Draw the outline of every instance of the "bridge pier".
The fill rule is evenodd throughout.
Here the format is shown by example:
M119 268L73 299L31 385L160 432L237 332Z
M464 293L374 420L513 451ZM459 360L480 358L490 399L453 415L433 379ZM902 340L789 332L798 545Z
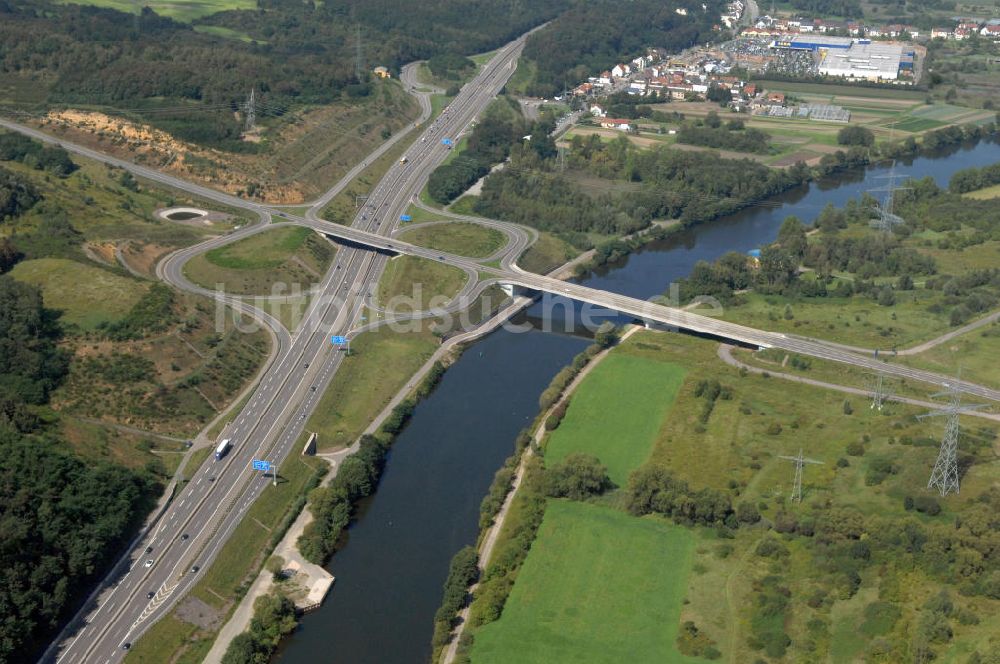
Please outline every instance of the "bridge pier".
M524 296L527 297L533 297L536 293L532 290L518 285L507 283L500 283L499 285L502 291L511 298L515 298Z

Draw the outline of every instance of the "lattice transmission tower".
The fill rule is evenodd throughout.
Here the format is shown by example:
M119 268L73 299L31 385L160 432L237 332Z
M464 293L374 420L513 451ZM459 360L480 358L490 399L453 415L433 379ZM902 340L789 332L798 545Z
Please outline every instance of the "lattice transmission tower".
M248 132L254 129L256 120L257 103L254 89L251 89L246 102L244 103L245 123L245 131Z
M780 455L779 458L790 461L795 462L795 473L791 500L794 502L802 502L802 483L804 464L823 464L823 462L804 457L801 447L797 456L788 456Z
M961 413L985 408L986 404L961 404L961 391L955 386L949 386L945 391L932 395L936 398L949 397L949 403L940 410L919 415L918 419L940 416L946 417L945 429L938 456L932 471L927 487L929 489L937 489L942 497L952 492L959 493L960 488L957 453L960 435L960 426L959 417Z
M885 185L871 189L870 192L880 192L885 194L875 207L875 212L879 215L869 223L872 227L889 234L895 226L902 224L905 220L893 211L896 192L911 188L897 185L897 179L901 177L895 171L896 164L894 160L888 174L876 178L888 180Z
M873 410L881 411L887 401L891 399L894 393L892 387L881 372L870 376L868 382L868 390L871 395L871 403L870 408Z

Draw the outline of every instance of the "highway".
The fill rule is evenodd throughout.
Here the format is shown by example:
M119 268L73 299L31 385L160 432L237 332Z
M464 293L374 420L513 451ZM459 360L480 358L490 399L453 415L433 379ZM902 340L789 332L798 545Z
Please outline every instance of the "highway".
M221 204L253 211L263 222L171 255L157 266L158 276L178 287L223 300L267 326L275 340L277 353L247 405L219 437L233 440L233 450L221 460L203 464L174 498L151 532L129 555L131 569L82 613L78 628L52 654L59 663L117 662L125 655L124 645L133 643L180 599L210 564L256 498L268 488L271 479L249 469L251 459L265 459L279 465L299 438L306 420L339 367L343 354L329 344L329 336L357 331L360 314L390 255L408 254L451 265L481 278L478 284L468 284L465 293L471 295L494 282L552 294L611 309L657 325L680 328L761 347L772 347L942 386L953 386L979 397L1000 401L1000 391L925 371L884 363L873 357L813 339L755 329L666 306L522 271L514 261L535 236L531 231L486 219L513 238L497 266L413 245L394 237L400 215L416 197L429 174L449 153L440 139L457 137L486 106L512 74L525 37L503 47L431 125L426 128L407 153L407 164L396 163L372 192L350 227L322 221L317 214L335 193L326 192L303 216L226 194L59 139L2 118L0 125L62 147L74 153L123 168L141 177ZM190 283L181 273L185 260L211 247L229 243L283 224L304 225L345 242L378 250L341 246L312 301L302 326L292 335L275 320L237 298L223 296Z
M313 299L303 325L292 335L233 297L225 300L271 327L279 345L276 358L263 376L248 404L219 437L232 439L233 448L222 460L206 462L175 497L148 536L130 553L131 567L112 590L103 594L83 619L84 624L60 645L55 660L68 663L115 662L125 656L125 645L133 643L183 596L210 564L255 499L270 486L270 478L250 469L251 459L266 459L277 465L292 451L306 421L337 369L344 354L329 344L330 334L345 334L356 325L367 294L376 284L389 255L342 246L321 285L321 295ZM503 47L430 126L407 153L407 164L395 164L372 192L353 224L368 237L385 238L395 230L396 221L430 173L448 153L440 138L459 135L488 104L512 74L525 37ZM254 211L266 222L275 210L77 146L5 120L0 124L43 140L60 143L69 151L119 166L158 183L175 187L212 201ZM158 275L176 286L215 297L216 293L199 288L185 280L180 270L186 259L222 241L216 240L177 252L158 266ZM228 241L267 229L274 225L254 225L227 237ZM308 216L313 218L331 196L325 195L314 203ZM293 221L309 225L330 224L301 218Z

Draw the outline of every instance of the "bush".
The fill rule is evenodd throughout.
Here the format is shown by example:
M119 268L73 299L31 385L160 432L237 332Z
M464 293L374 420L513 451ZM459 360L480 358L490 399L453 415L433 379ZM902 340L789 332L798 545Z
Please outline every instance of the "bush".
M443 600L435 616L435 647L442 645L446 642L457 613L465 603L468 588L479 578L478 553L474 547L466 546L457 552L451 562L448 575L443 588Z
M846 453L850 456L859 457L864 455L865 451L864 445L859 441L853 441L847 444L845 449Z
M839 131L837 137L837 141L840 145L869 147L874 145L875 139L874 134L869 128L858 125L848 125Z
M580 453L574 453L545 471L544 484L546 494L552 497L565 497L575 500L584 500L594 495L598 495L613 486L607 474L607 469L596 456Z

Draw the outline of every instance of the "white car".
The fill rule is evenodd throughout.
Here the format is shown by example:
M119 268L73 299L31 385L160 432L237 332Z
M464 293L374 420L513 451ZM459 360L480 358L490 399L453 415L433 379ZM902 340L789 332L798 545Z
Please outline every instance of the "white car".
M148 568L152 567L154 561L151 559L147 559L144 564L144 568Z

